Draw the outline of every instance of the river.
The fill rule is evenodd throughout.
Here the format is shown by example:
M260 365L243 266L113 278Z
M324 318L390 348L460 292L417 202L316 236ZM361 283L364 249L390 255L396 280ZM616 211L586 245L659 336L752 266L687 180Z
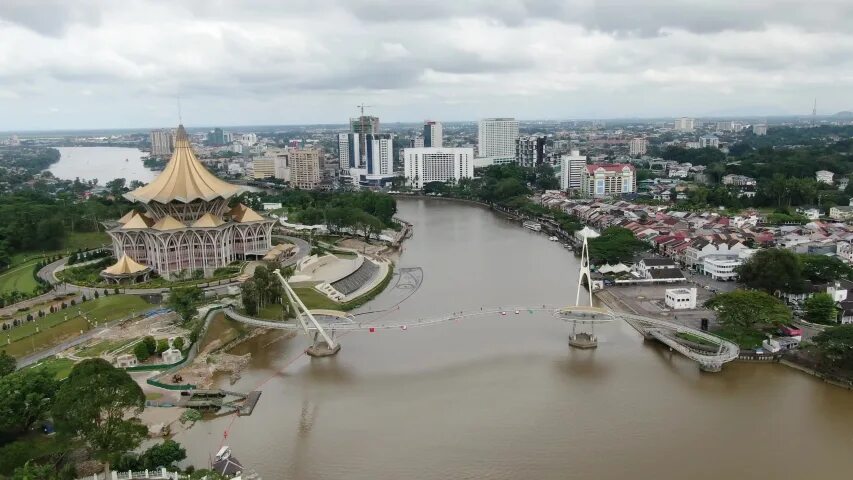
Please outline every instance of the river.
M237 457L267 479L441 479L464 478L513 479L601 479L838 478L853 470L853 394L780 365L732 363L717 374L701 373L696 364L644 339L622 322L596 327L600 345L595 351L577 351L566 346L568 327L549 315L524 312L428 327L343 335L341 352L334 358L312 360L301 354L308 341L303 335L286 341L277 332L255 338L239 348L254 353L251 366L231 390L264 390L252 417L225 417L199 423L176 438L187 448L190 462L203 467L224 441ZM502 304L568 303L574 299L578 261L562 247L483 208L448 200L399 200L399 215L415 224L414 237L406 243L399 266L424 268L423 286L387 318L410 318ZM404 293L391 288L361 310L372 310L392 303Z
M83 180L97 179L100 186L116 178L125 178L128 184L135 179L146 183L153 179L159 173L148 169L144 166L142 158L146 153L135 148L115 147L58 147L61 156L59 161L51 166L49 170L55 177L72 180L76 178Z

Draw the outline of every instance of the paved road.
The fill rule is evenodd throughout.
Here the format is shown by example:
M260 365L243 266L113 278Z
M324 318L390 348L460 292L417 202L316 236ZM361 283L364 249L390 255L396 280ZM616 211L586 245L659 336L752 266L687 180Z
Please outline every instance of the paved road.
M305 240L295 237L280 235L274 237L285 239L295 244L298 250L294 256L284 262L282 266L290 266L310 254L310 245ZM41 301L51 298L57 293L82 293L92 297L95 290L103 290L61 283ZM55 276L56 270L68 260L64 258L44 267L38 272L38 276L55 285L59 282ZM238 280L230 279L198 285L204 290L210 292L224 291L227 287L238 284ZM137 295L153 295L167 293L170 288L142 288L140 289L121 289L122 293ZM13 312L25 305L21 303L6 308ZM38 299L31 299L32 305L39 302L32 302Z

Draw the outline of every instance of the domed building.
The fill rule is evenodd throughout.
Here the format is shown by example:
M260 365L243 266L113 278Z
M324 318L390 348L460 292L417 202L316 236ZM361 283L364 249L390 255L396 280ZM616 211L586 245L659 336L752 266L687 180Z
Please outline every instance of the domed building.
M185 128L181 124L177 129L173 154L165 169L149 184L127 193L123 197L143 205L145 212L133 210L117 221L107 223L107 232L112 238L114 253L119 262L103 271L105 278L113 277L127 259L147 268L168 279L187 276L200 269L207 276L212 275L215 270L237 260L264 257L271 248L271 233L275 220L264 217L242 204L229 208L229 199L244 192L243 187L227 183L209 172L193 153Z

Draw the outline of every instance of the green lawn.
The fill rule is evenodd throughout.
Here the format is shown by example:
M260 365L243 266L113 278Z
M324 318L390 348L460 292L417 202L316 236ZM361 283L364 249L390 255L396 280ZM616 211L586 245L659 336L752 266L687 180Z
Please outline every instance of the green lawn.
M719 343L713 342L688 332L679 332L676 336L687 341L698 344L713 347L719 346Z
M75 361L65 358L50 357L26 368L43 369L53 373L54 377L59 380L65 379L69 375L75 364Z
M0 348L4 349L12 356L22 356L48 347L74 335L93 327L79 312L83 313L90 320L99 324L124 317L133 312L140 314L154 307L138 296L126 295L110 295L75 305L12 329L0 333ZM36 326L40 330L36 334Z
M293 289L308 309L321 309L340 310L342 305L334 301L329 298L324 294L316 290L312 287L298 287Z
M743 349L751 349L760 348L762 345L762 341L767 338L766 334L762 332L753 330L743 331L736 331L728 329L722 329L713 333L736 343Z
M257 317L259 318L271 320L281 320L284 312L282 304L268 304L259 310Z
M14 266L0 274L0 294L5 294L16 290L23 293L30 294L38 286L33 275L38 260L34 259L18 265Z
M136 339L129 340L125 339L123 340L106 340L87 346L74 354L79 357L98 357L102 354L127 346L136 341Z

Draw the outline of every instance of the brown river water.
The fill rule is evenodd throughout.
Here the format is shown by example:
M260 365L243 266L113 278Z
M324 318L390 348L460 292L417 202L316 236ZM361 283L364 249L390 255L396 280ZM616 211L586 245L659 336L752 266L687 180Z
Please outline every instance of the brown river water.
M258 406L250 417L228 416L202 422L175 438L187 447L190 462L202 467L224 442L243 463L267 479L739 479L831 479L853 477L853 394L781 365L730 363L718 374L701 373L696 364L653 343L646 343L629 325L619 322L596 327L600 345L596 351L574 351L567 346L568 326L547 313L509 313L427 327L348 334L340 338L343 350L336 357L312 360L302 354L308 338L283 339L278 331L251 339L238 350L254 354L250 367L230 390L263 390ZM394 311L383 313L388 319L430 317L455 311L510 305L570 304L574 299L578 261L559 244L479 207L448 200L399 200L399 215L415 224L414 237L406 243L398 267L423 267L422 286ZM383 309L412 292L392 286L360 311Z

